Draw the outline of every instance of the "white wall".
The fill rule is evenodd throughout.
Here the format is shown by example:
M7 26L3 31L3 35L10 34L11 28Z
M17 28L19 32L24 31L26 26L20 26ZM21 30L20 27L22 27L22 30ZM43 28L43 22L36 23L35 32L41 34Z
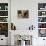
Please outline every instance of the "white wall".
M29 26L31 26L33 24L36 26L34 23L36 22L37 23L37 16L36 15L37 15L37 2L35 3L35 1L33 1L32 0L30 1L30 0L27 0L27 1L26 0L12 0L12 2L11 2L11 15L13 16L11 18L13 23L14 22L15 25L16 25L16 28L17 30L27 30L29 28ZM29 18L26 19L19 19L17 18L17 10L21 9L20 10L26 9L29 10ZM33 23L34 20L35 22ZM36 19L35 18L36 18ZM36 21L35 20L36 20Z
M41 46L39 44L41 44L41 43L43 44L43 40L41 40L42 38L38 38L38 30L37 30L37 27L38 27L38 18L37 17L38 17L38 3L45 3L46 2L46 0L11 0L11 22L13 22L16 25L16 29L18 29L16 30L17 31L17 30L23 30L24 31L24 30L28 30L28 27L33 24L35 26L35 29L34 32L36 32L35 34L33 33L34 35L33 34L34 38L33 38L33 44L34 46ZM21 9L19 10L28 9L29 10L29 18L28 19L19 19L17 18L17 10ZM40 43L38 44L38 43ZM19 31L18 31L19 32ZM36 37L37 36L37 37Z
M37 0L11 0L11 19L12 21L11 22L14 22L15 25L16 25L16 28L18 29L16 30L17 31L17 30L23 30L24 31L27 30L29 26L31 26L33 24L35 26L35 31L36 32L34 36L38 36L37 34L39 33L37 33L38 31L37 31L37 23L38 21L37 21L37 9L38 9L38 3ZM17 10L19 10L20 9L21 10L22 9L23 10L23 9L28 9L29 10L29 19L19 19L17 18ZM35 43L35 38L33 39L34 42L33 42L33 44L37 44L37 42ZM20 31L18 31L19 33ZM22 31L21 31L22 32ZM34 34L34 33L33 34ZM37 40L36 41L37 41Z
M11 0L11 22L12 22L16 25L16 29L19 30L27 30L29 27L30 26L33 24L36 28L36 30L38 26L37 22L38 24L38 17L37 19L38 11L38 3L43 2L45 2L46 0ZM17 16L17 10L21 9L19 10L28 9L29 11L29 18L27 19L18 19Z

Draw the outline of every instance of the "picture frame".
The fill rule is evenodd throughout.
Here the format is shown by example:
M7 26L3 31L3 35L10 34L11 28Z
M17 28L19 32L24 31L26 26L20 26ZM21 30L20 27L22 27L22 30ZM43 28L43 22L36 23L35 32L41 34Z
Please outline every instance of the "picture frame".
M18 10L17 12L18 18L29 18L29 10Z

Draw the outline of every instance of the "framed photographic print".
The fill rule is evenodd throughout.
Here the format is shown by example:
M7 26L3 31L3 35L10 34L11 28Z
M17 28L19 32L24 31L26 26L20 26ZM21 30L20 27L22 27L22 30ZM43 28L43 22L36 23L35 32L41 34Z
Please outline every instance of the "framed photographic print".
M18 10L17 12L18 18L29 18L29 11L27 10Z

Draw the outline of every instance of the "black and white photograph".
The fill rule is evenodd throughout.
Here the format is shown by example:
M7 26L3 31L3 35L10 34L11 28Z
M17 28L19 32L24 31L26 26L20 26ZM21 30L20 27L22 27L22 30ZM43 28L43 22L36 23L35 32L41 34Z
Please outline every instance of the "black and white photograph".
M27 10L18 10L17 12L18 18L29 18L29 11Z

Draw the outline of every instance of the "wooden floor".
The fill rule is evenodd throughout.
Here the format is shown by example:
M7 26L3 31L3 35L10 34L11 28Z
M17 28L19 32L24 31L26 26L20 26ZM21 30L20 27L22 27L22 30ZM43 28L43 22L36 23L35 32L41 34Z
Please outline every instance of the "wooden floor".
M9 46L7 45L0 45L1 46Z

